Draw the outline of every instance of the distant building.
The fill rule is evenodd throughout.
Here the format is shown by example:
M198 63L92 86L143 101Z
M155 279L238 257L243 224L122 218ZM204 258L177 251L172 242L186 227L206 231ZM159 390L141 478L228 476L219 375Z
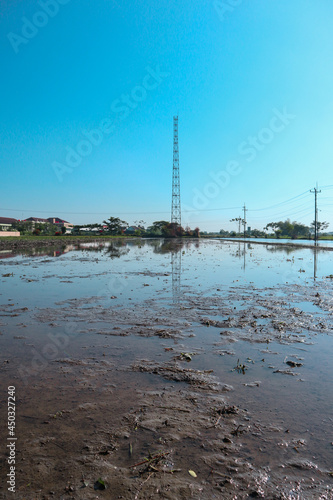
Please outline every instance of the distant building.
M135 234L136 231L142 231L142 228L141 228L137 226L130 226L128 227L124 230L123 231L124 234L131 235Z
M84 228L80 227L79 230L80 231L84 231L86 233L96 233L101 232L101 229L97 227L92 227L94 228L88 227Z
M34 224L47 223L48 221L47 219L34 217L30 217L26 219L22 222L32 222Z
M0 217L0 230L5 231L11 228L14 223L18 222L16 219L12 218Z
M20 236L20 232L14 230L13 225L14 224L18 222L16 219L12 218L0 217L0 236L2 237L11 236L9 237L16 236Z
M61 228L61 227L65 227L67 229L73 229L74 225L64 220L57 217L51 217L53 218L49 218L45 221L51 223Z

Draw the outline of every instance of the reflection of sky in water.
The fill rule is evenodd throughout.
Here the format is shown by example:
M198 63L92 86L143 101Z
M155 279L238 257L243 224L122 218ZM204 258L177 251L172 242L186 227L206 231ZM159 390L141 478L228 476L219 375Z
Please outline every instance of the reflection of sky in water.
M281 244L304 245L322 247L329 246L333 246L333 240L320 240L316 243L312 240L296 240L280 238L281 239L277 239L273 240L274 243ZM251 242L255 241L260 242L268 243L270 240L265 238L256 238L255 240L251 239L245 239L246 241Z
M223 289L230 286L246 286L251 283L256 287L268 287L283 283L299 283L312 282L315 268L318 280L333 273L333 252L308 249L258 245L240 242L206 241L176 241L151 240L135 241L115 240L111 242L83 244L79 250L69 246L67 253L56 253L52 250L39 250L43 255L30 257L24 254L0 260L1 274L14 273L12 277L2 278L6 285L3 289L6 293L6 297L24 300L31 305L39 307L68 298L98 295L109 300L111 296L117 296L118 301L139 300L151 298L153 294L166 295L179 293L192 291L209 294L217 288Z
M0 262L2 279L1 304L13 302L20 307L28 307L31 312L36 308L53 307L56 302L75 298L97 296L102 298L100 304L114 307L120 305L130 306L147 299L172 298L169 303L181 301L183 294L214 296L220 291L235 291L236 299L231 305L241 309L249 307L237 294L239 289L244 295L253 293L253 287L260 289L286 283L307 284L312 288L315 267L318 280L333 273L333 252L308 249L258 245L240 242L206 241L164 241L156 240L131 241L125 240L81 245L81 249L69 248L67 253L40 250L40 256L20 255L4 258ZM331 429L331 423L326 417L331 414L333 393L331 355L333 338L325 333L314 337L315 345L269 343L270 345L240 341L224 345L218 329L195 325L196 337L184 340L184 350L201 349L204 354L193 357L190 367L196 369L212 369L221 382L233 385L236 391L235 401L243 407L247 407L253 414L259 408L260 418L278 420L284 428L288 428L311 441L311 450L321 449L328 462L332 447L326 438ZM285 369L285 357L293 358L294 354L304 358L304 366L299 369L300 377L295 377L274 373L270 365ZM314 305L296 297L293 305L311 313L324 314ZM249 368L243 376L232 370L239 359L243 364L249 356L255 363L247 362ZM148 350L151 345L160 345L160 339L154 338L145 339L141 338L137 341L137 348L144 346ZM20 317L18 321L26 321L36 336L41 335L44 327ZM266 296L284 297L285 289L281 287L273 291L267 290ZM216 348L234 351L234 355L217 355ZM242 384L262 380L260 387L250 388ZM169 345L174 345L174 341L162 340ZM14 273L9 277L2 277L8 273ZM93 340L94 344L105 340Z

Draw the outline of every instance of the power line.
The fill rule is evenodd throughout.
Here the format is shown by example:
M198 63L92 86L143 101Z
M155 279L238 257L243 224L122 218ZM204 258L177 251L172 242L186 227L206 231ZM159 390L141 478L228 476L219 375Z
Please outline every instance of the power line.
M22 209L18 209L0 208L0 210L18 212L23 212L46 213L50 213L55 212L59 214L78 215L106 215L111 211L97 212L75 212L52 210L44 210ZM222 208L206 209L183 210L183 212L189 213L204 212L211 211L234 210L241 208L239 207L220 207ZM114 210L112 212L116 212L122 215L136 215L145 214L143 215L152 214L163 214L170 213L170 211L165 211L143 212L139 211L131 212L122 212Z
M303 219L308 216L312 214L313 213L312 209L311 211L309 211L306 213L300 216L300 219Z
M277 214L266 216L266 218L279 218L287 216L293 216L303 212L304 211L308 209L308 204L304 204L298 207L294 207L294 209L292 212L290 209L286 211L282 212L280 212ZM255 216L250 217L253 219L260 219L263 217L262 216ZM297 210L300 209L302 210Z
M72 215L102 215L104 216L109 214L110 210L107 210L103 212L75 212L69 211L47 210L21 209L4 208L0 208L0 210L12 212L50 213L54 213ZM254 209L245 209L250 212L259 211L265 211L282 206L297 200L305 199L310 193L308 190L294 197L279 203L267 207ZM244 208L239 206L233 207L223 207L203 209L196 208L198 209L189 210L183 209L182 211L185 213L212 212L216 211L233 210L239 210ZM113 212L119 213L121 215L140 215L167 214L171 213L167 210L155 211L143 211L123 212L116 210L111 210ZM321 188L324 189L333 188L333 184L332 186L325 186ZM299 208L298 206L293 208Z
M67 211L49 210L44 210L22 209L16 209L0 208L0 210L10 211L17 212L23 212L46 213L53 213L75 215L104 215L109 214L110 211L98 212L71 212ZM112 212L116 212L122 215L130 215L135 214L133 215L144 214L156 214L169 213L169 211L149 212L141 212L137 211L133 212L120 212L115 210Z
M231 210L236 210L242 208L238 206L239 207L228 207L209 209L205 209L187 210L183 210L183 212L191 213L194 212L201 212L214 211Z
M303 193L285 201L268 207L257 209L249 209L249 211L261 211L268 210L272 208L276 208L277 207L291 202L295 200L300 198L301 197L305 197L303 198L307 197L303 195L309 195L309 192L307 191Z

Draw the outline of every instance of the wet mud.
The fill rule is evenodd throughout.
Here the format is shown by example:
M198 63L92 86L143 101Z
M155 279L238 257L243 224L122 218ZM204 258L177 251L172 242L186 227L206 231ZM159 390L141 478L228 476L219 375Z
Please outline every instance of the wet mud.
M17 490L15 499L158 499L235 499L261 498L281 500L333 500L332 436L329 432L332 426L332 393L327 393L317 384L330 385L322 376L327 359L323 352L322 367L314 364L311 354L323 340L331 338L333 325L332 281L325 279L309 284L303 282L260 287L250 283L199 290L194 280L183 286L181 294L168 294L163 281L171 278L169 271L131 271L140 290L152 287L159 279L159 287L145 297L135 296L120 300L120 294L83 294L54 298L48 306L27 307L22 300L9 300L3 296L0 304L1 358L1 401L5 403L6 385L16 385L18 400L17 427L19 435L17 450ZM69 273L65 287L87 275L93 280L104 274L97 272ZM1 485L6 483L7 457L4 450L1 455ZM10 498L2 486L0 498ZM5 421L4 408L1 404L1 422Z

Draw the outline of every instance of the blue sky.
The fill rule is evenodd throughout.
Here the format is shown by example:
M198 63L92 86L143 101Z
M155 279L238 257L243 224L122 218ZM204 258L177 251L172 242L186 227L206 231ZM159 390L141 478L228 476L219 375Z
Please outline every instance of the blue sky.
M59 216L74 223L100 222L110 216L118 216L131 223L142 218L149 225L153 220L170 219L172 166L173 116L179 114L182 222L206 230L231 229L236 225L230 219L241 215L241 207L246 203L248 224L259 229L271 221L289 218L308 224L313 220L314 195L308 192L318 183L319 187L332 186L333 88L332 30L333 6L331 0L250 0L155 1L89 0L2 0L0 4L2 68L0 120L2 193L0 215L15 218ZM320 220L328 220L333 231L332 187L324 187L318 197Z

